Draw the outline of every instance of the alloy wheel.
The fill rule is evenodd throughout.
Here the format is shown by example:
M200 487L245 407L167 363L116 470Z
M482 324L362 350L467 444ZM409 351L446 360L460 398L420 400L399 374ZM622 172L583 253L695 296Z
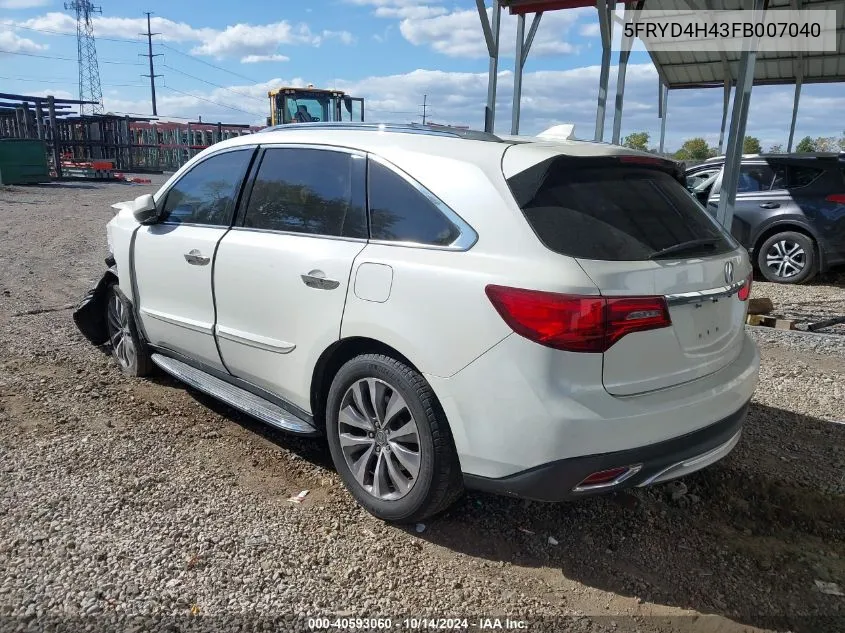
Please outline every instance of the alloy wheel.
M400 499L410 492L419 475L421 462L421 445L417 423L406 402L398 391L385 381L375 378L363 378L351 385L342 398L338 418L338 431L341 449L347 465L358 484L371 495L379 499L390 501Z
M108 309L108 320L110 341L115 357L121 366L126 369L131 368L136 360L136 351L130 328L130 315L128 310L117 294L113 293L110 299Z
M807 262L806 252L802 246L796 242L788 239L784 239L773 243L769 248L766 254L766 264L775 276L782 278L788 278L797 275L803 271Z

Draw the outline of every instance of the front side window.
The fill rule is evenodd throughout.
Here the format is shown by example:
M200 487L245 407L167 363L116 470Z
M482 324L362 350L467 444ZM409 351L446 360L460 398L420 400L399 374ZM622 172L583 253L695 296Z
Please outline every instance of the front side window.
M451 245L460 236L460 231L435 205L430 199L405 179L393 171L375 161L370 161L368 171L368 190L370 217L370 230L372 239L377 240L415 243L424 245L441 246Z
M187 172L167 193L160 221L174 223L226 226L230 224L239 188L254 150L250 148L217 154L199 163Z
M265 151L249 198L244 221L244 227L278 231L341 237L366 238L367 232L364 204L364 159L345 152L313 149L289 148L270 148Z

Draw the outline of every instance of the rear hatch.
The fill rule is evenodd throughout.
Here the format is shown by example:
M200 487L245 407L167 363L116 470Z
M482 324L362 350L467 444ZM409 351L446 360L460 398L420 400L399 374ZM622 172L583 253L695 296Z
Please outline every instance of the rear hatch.
M676 163L645 155L620 153L614 156L546 155L529 145L515 145L506 154L503 169L515 198L539 240L552 251L575 259L608 300L608 332L615 332L603 356L603 382L608 393L624 396L665 388L706 376L731 363L741 352L751 269L747 255L685 189L683 174ZM637 303L621 301L622 297L657 298L657 311L645 312L636 309Z

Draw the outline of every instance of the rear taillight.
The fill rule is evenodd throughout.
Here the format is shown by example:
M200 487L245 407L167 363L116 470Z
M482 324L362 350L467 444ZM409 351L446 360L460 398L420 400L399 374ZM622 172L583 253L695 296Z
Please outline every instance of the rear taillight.
M824 199L828 202L831 202L841 204L845 204L845 194L831 194Z
M751 288L753 279L753 274L749 274L745 281L744 285L740 288L737 294L740 301L744 301L748 300L751 292Z
M651 297L611 297L607 299L607 333L606 350L625 335L635 332L663 328L672 324L665 298L661 296Z
M671 326L671 322L665 297L611 297L570 295L492 285L486 288L486 294L503 319L514 331L528 339L549 347L574 352L604 352L621 338L630 333Z

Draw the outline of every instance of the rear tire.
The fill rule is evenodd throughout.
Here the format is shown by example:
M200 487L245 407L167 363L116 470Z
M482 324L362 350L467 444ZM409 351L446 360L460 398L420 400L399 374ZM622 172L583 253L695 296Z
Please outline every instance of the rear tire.
M816 246L812 238L802 233L788 231L773 235L763 242L757 252L757 262L760 272L768 281L786 284L800 284L810 280L816 275L818 268Z
M140 377L149 375L153 370L153 366L147 346L140 336L135 321L131 304L121 291L117 282L107 289L106 319L112 356L124 374L129 376Z
M334 378L328 394L326 408L326 431L333 462L346 487L366 510L380 519L395 522L416 522L443 511L462 495L463 483L459 462L446 417L430 386L420 373L399 360L380 354L366 354L352 359L342 366Z

